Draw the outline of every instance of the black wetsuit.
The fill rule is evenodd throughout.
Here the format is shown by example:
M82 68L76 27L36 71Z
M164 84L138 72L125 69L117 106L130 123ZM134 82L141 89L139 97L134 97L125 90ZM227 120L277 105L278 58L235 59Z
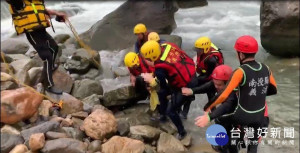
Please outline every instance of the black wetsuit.
M170 88L166 81L167 77L168 79L168 74L166 70L160 68L156 68L158 69L155 69L155 75L159 81L160 83L160 90L158 96L159 96L160 104L160 111L162 114L167 113L167 114L170 118L177 128L179 134L181 135L185 135L186 133L185 129L179 116L178 111L181 106L186 102L188 101L192 101L196 98L193 96L183 96L181 90L182 89ZM195 76L187 86L187 87L191 88L195 86L197 81ZM169 91L170 92L172 93L171 97L171 101L170 105L168 105L168 101L166 97Z
M45 28L40 28L42 29L33 30L35 31L26 33L26 36L28 40L30 43L38 53L38 54L43 61L44 63L42 75L43 82L45 87L50 87L54 86L53 80L52 77L52 73L55 67L54 68L55 61L58 51L58 46L54 39L47 33Z

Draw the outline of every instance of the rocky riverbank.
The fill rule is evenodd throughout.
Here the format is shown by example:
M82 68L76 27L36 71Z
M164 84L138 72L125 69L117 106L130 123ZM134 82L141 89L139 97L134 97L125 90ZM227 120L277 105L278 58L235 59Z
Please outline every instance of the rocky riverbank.
M187 151L191 144L191 135L181 141L177 140L174 136L177 130L171 122L161 123L157 120L157 112L150 112L148 101L139 102L138 97L135 92L129 81L129 74L127 68L123 66L123 57L127 50L117 52L101 51L96 55L92 57L82 48L81 49L69 35L62 34L56 36L55 39L60 46L60 50L57 61L60 67L54 72L53 77L55 84L65 92L59 96L44 91L40 83L42 67L42 62L35 51L30 50L28 44L17 39L8 39L2 42L2 50L7 64L1 58L1 120L2 124L1 131L1 152L6 153L10 152L14 153L19 152L41 152L45 153L60 152L70 152L75 153L80 152L86 152L90 153L97 152L113 153L118 152L130 152L142 153ZM59 110L48 100L39 94L25 87L19 85L15 78L21 82L34 88L39 92L48 96L57 101L63 100L62 108ZM101 64L101 68L93 62L92 58ZM181 43L181 38L176 36L174 40L180 40L176 43ZM174 37L175 36L163 35L165 39ZM8 45L12 43L16 45Z

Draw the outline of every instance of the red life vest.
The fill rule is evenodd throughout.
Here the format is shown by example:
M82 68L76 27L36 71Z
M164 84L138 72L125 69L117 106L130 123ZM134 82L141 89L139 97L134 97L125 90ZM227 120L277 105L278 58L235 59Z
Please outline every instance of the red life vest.
M145 59L139 55L139 57L138 55L140 63L139 67L133 68L129 68L130 73L135 76L138 76L142 74L140 73L150 73L154 72L154 67L150 66L146 63Z
M177 46L175 44L171 43L165 43L161 45L162 55L161 53L160 61L155 63L155 69L157 68L161 68L167 71L168 73L168 78L167 78L169 85L176 88L180 88L185 87L189 83L196 72L195 68L195 64L192 58L191 58L183 51Z
M202 75L206 73L207 71L207 65L205 64L206 60L207 60L213 57L214 55L217 58L218 62L216 66L224 64L223 56L221 52L217 50L217 47L216 49L212 47L211 47L209 52L205 54L197 55L197 73L200 75ZM211 80L211 75L206 79Z

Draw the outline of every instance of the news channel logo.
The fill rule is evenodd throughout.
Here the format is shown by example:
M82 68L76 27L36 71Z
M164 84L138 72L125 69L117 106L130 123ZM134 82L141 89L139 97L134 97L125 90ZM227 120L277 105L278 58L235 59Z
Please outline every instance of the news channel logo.
M206 131L206 139L211 145L218 146L223 146L227 144L229 140L229 138L227 134L226 130L222 125L216 124L214 124L209 127L208 128Z

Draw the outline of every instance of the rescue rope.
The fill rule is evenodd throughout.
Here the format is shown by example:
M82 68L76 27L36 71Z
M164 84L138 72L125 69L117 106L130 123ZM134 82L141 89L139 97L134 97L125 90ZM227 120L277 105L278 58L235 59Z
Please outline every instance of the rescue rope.
M62 108L62 104L63 102L61 99L59 102L52 98L48 96L37 91L37 90L30 86L25 84L20 81L14 76L13 72L6 61L4 56L4 52L1 51L1 57L5 65L9 72L11 77L15 80L16 83L27 88L31 90L35 93L47 99L53 104L56 106L60 107L61 108Z
M101 63L100 65L99 61L95 60L94 57L96 57L96 54L99 54L97 51L93 50L90 46L86 45L83 41L79 36L73 25L71 23L69 19L67 18L65 18L65 22L66 20L65 25L66 23L67 27L69 27L73 34L75 38L81 47L85 49L88 53L89 54L91 55L93 62L93 63L97 65L98 69L101 68Z

